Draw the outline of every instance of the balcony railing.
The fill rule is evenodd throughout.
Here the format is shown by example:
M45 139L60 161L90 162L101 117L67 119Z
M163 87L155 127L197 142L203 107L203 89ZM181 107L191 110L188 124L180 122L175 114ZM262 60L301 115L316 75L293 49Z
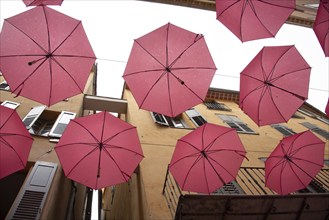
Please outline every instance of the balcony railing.
M237 196L247 199L248 196L252 199L259 198L265 199L267 195L272 201L275 198L284 198L278 196L275 192L265 186L265 169L258 167L241 167L239 172L235 180L219 189L211 195L205 195L208 196L216 196L220 195L225 197L225 199L231 195L233 199ZM163 194L167 202L167 204L173 218L174 218L175 214L177 219L177 208L181 202L180 198L190 198L194 196L199 197L203 194L191 193L193 192L182 191L169 171L167 170L166 178L163 189ZM303 194L308 193L308 195L312 195L322 193L326 194L325 198L328 198L329 202L329 169L322 169L318 174L312 181L307 188L295 192L290 194L287 198L293 198L296 194L296 197L303 197L304 200ZM329 206L327 211L329 217Z

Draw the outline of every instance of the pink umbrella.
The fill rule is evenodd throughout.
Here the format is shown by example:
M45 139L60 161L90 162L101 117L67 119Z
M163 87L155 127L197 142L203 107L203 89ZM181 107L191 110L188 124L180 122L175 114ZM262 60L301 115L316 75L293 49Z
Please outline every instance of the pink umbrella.
M276 192L283 195L302 189L306 188L311 181L323 167L324 159L324 149L325 143L318 138L310 131L306 131L301 133L286 137L281 140L279 144L270 155L265 162L265 176L266 180L265 182L266 186L272 189Z
M58 144L55 146L55 150L62 165L64 172L67 177L91 188L98 189L128 181L136 168L143 158L143 154L137 133L136 128L106 112L101 112L96 114L83 117L70 121Z
M63 1L64 0L23 0L24 4L27 6L33 6L48 5L61 5Z
M245 158L246 152L237 134L235 129L220 126L213 124L207 123L178 140L170 164L169 169L180 187L184 190L189 191L209 194L229 182L235 179L244 158Z
M0 70L10 87L12 92L25 97L49 106L65 99L83 92L92 67L96 59L82 25L81 21L72 18L56 11L46 6L39 6L5 20L3 26L0 36Z
M19 170L23 169L26 165L31 148L33 141L33 139L26 129L20 118L15 110L10 108L5 107L0 105L0 161L0 179L1 179Z
M217 19L224 25L243 42L259 39L274 37L293 11L295 10L296 0L216 0L216 7Z
M328 100L325 111L326 114L329 118L329 97Z
M169 23L135 40L123 77L125 81L132 93L139 107L143 109L163 114L167 116L174 117L188 109L202 102L203 102L215 72L216 68L209 51L203 36L183 29Z
M314 33L315 33L322 48L326 57L328 57L329 55L329 0L320 0L320 3L317 12L316 18L313 27Z
M308 96L309 81L311 68L294 46L273 46L271 47L264 47L246 67L241 73L240 78L240 107L258 126L287 122L300 106L304 103Z

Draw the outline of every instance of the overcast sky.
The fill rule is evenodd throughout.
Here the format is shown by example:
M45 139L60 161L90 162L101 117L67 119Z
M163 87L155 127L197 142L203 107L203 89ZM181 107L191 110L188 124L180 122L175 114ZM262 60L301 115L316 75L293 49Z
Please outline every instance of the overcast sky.
M82 21L84 27L96 55L99 70L98 81L98 95L111 97L120 98L122 93L122 87L124 82L122 77L134 39L138 38L169 22L193 32L203 34L218 69L211 85L213 87L235 90L239 90L239 75L244 68L264 46L294 45L312 68L308 103L323 111L324 111L329 95L329 59L325 57L312 29L303 27L285 24L274 38L246 42L242 43L224 26L216 19L216 12L176 6L138 1L110 0L64 0L62 6L52 6L52 8ZM0 0L1 28L4 19L30 9L26 7L21 0Z

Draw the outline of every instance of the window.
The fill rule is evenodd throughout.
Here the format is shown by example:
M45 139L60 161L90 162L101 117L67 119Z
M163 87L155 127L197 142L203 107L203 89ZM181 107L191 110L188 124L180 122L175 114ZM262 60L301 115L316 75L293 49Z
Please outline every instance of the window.
M258 159L265 163L267 159L267 157L259 157Z
M308 110L304 109L298 109L299 112L303 113L303 114L308 116L319 120L329 125L329 120L318 115Z
M219 117L232 128L236 129L236 131L240 133L244 133L255 134L255 132L251 129L249 128L247 124L246 124L237 117L236 116L224 115L218 115L218 117Z
M215 191L213 194L245 194L245 193L238 183L236 181L232 181L232 182L226 184L222 187Z
M315 125L308 122L301 122L303 123L299 123L301 124L312 131L320 135L328 140L329 138L329 132L325 130L320 128Z
M209 102L204 102L204 105L206 105L208 109L218 110L227 111L231 111L231 109L224 104L223 103L219 103L214 101L207 101Z
M7 101L2 102L1 105L12 109L16 109L20 104L15 102L9 101L5 100Z
M61 136L70 120L74 118L76 114L71 112L64 111L60 112L45 110L46 106L37 106L32 109L25 117L22 121L31 134L47 137L47 136L59 138Z
M293 114L292 117L292 118L305 119L305 117L301 114L297 112Z
M163 125L171 127L180 128L186 128L187 126L184 122L181 115L178 116L173 118L154 112L151 112L152 119L157 123Z
M4 81L0 83L0 90L3 90L10 91L10 88L6 81Z
M196 126L198 127L208 122L203 118L199 112L194 109L190 109L184 112L187 114L187 115L192 121L195 125Z
M270 125L278 131L285 136L289 136L297 133L294 132L294 131L285 126L278 124L273 124L275 125Z

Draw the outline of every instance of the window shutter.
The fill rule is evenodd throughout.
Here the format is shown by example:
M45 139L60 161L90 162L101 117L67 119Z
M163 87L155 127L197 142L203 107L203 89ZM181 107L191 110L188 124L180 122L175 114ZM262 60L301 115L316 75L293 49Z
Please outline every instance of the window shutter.
M47 106L37 106L33 108L32 108L28 114L27 114L23 120L24 125L25 125L28 130L31 128L34 123L42 113L46 107Z
M57 168L57 164L40 161L37 161L34 166L32 170L26 180L14 202L9 212L6 217L6 220L15 219L19 220L32 219L39 219L43 209L44 203L46 198L53 179L55 173Z
M276 129L278 131L285 136L289 136L294 134L296 133L292 130L284 126L280 125L272 125L272 127Z
M62 111L60 115L58 117L53 127L52 128L49 133L49 136L54 137L61 137L64 131L71 119L74 119L76 115L76 113L69 112L65 111Z
M239 125L243 130L244 132L253 133L255 132L247 126L247 125L243 123L239 123Z
M153 118L154 122L162 125L169 126L168 121L166 119L164 115L154 112L151 112L152 120Z
M187 115L192 121L196 126L200 126L207 122L200 114L199 112L198 112L194 109L190 109L184 112L187 114Z
M20 104L15 102L9 101L5 100L7 101L2 102L1 105L12 109L16 109Z
M6 81L4 81L0 83L0 88L1 90L5 90L9 91L10 89L10 88Z

